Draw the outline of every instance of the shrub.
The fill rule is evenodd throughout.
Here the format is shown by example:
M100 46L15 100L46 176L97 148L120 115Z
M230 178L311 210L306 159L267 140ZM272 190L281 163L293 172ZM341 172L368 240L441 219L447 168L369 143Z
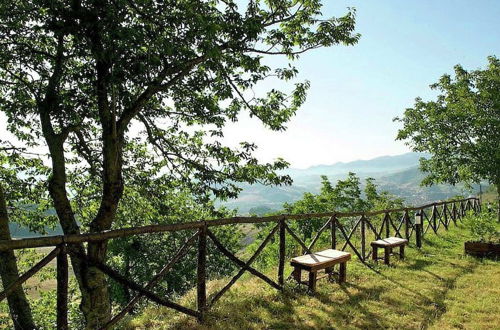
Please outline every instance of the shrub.
M493 213L485 211L483 211L479 214L475 215L472 212L467 215L464 221L472 236L474 240L477 240L483 242L500 242L500 232L498 231L495 217Z

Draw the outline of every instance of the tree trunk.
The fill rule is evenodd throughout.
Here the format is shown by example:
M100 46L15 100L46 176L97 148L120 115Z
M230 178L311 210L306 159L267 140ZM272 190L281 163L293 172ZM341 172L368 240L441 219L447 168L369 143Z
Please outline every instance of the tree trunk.
M30 306L21 285L16 290L11 293L7 298L10 313L15 329L30 330L36 328L32 317ZM13 251L6 251L0 252L0 271L3 287L5 288L18 279L19 275L16 258ZM5 197L2 185L0 183L0 240L10 240L11 236L9 228L9 221Z
M106 279L104 274L96 268L90 266L77 255L85 255L85 250L82 244L75 244L73 245L68 245L68 253L70 256L75 276L78 282L80 291L82 296L80 307L85 319L86 329L95 329L99 328L108 322L111 317L111 304ZM64 234L76 234L80 233L70 202L67 196L66 187L65 160L62 145L55 144L50 146L53 168L52 176L49 180L49 192L53 201Z
M64 63L64 35L59 35L54 67L53 72L49 80L44 98L39 105L39 112L42 131L49 149L52 163L52 172L48 182L50 195L52 199L64 234L76 234L80 232L66 189L67 178L64 145L66 139L71 130L68 126L56 132L52 124L51 113L61 111L57 91L62 79ZM80 291L82 296L80 308L85 317L87 330L99 328L108 322L111 317L111 305L107 282L104 274L96 268L90 266L78 256L86 253L83 244L68 245L68 252L70 256L74 273L79 285ZM91 225L91 230L95 230L94 222L101 224L102 212L106 217L105 224L111 225L117 207L117 203L110 206L102 203L97 217ZM88 255L98 261L104 262L106 251L106 242L88 243ZM107 194L106 178L105 177L103 196L103 200L107 200L111 194ZM107 153L113 151L107 148L104 152L104 166L109 159ZM98 97L99 101L105 100L106 96L99 93ZM102 230L104 226L100 226L97 231ZM116 198L117 193L111 196ZM104 140L104 145L108 141Z
M497 221L500 222L500 183L498 183L496 184L497 192Z

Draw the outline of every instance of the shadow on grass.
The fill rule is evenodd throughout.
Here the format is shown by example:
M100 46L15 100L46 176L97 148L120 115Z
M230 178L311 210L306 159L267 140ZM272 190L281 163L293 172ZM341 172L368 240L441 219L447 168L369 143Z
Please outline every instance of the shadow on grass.
M375 329L393 327L402 320L414 322L411 327L417 325L422 328L427 328L440 319L447 310L446 302L447 296L461 277L473 272L482 263L467 259L457 259L462 237L448 237L444 234L437 237L432 233L429 239L424 239L424 250L413 250L411 257L390 267L368 263L364 263L368 270L363 267L353 273L352 281L341 285L324 283L333 287L322 288L314 295L308 295L306 289L288 284L285 291L277 294L263 291L253 283L243 284L242 291L230 293L207 314L206 324L200 325L184 319L173 324L174 328L229 329L258 329L262 328L283 329L338 328L352 328ZM393 317L401 313L414 317ZM391 286L400 288L403 290L392 290ZM362 282L368 278L370 283Z
M452 262L442 257L433 257L429 259L424 259L417 256L412 263L400 267L414 271L421 271L426 273L443 283L444 290L439 290L433 294L430 298L413 289L407 285L382 272L372 265L366 264L368 268L379 276L399 287L420 298L423 303L433 306L434 308L425 313L422 328L427 328L438 320L446 311L446 307L445 300L448 292L454 288L456 283L460 278L473 272L479 263L475 262L469 264L465 266ZM444 277L428 269L429 267L441 264L445 267L447 263L451 267L459 270L456 275L449 278ZM441 244L429 241L430 245L441 248ZM457 240L453 239L444 239L445 241L456 244Z
M432 299L429 298L424 295L401 282L396 280L393 278L384 274L380 271L371 265L370 264L366 264L367 268L375 273L379 276L388 281L396 285L414 295L419 297L423 302L428 303L432 303Z
M372 312L363 306L363 302L380 300L380 296L384 291L383 287L364 288L355 284L347 283L341 285L328 283L330 285L336 285L335 290L341 290L345 296L333 295L322 292L317 292L311 295L304 288L289 288L282 294L275 297L271 301L261 299L257 297L248 297L244 300L230 301L231 309L238 313L244 311L244 315L236 320L232 316L230 320L227 316L228 311L225 306L210 312L207 327L212 328L240 328L244 329L259 328L284 329L308 329L320 327L325 328L343 328L352 321L354 314L361 314L362 318L357 318L356 328L375 329L384 328L385 321L383 316ZM318 300L319 304L315 304L312 300ZM307 305L308 301L314 305ZM226 320L231 322L227 325Z

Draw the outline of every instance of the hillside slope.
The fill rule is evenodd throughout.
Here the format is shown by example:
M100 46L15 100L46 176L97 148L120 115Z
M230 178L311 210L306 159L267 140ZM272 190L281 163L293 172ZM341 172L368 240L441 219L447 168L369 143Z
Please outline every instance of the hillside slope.
M362 160L353 162L314 166L307 169L288 169L282 172L290 175L293 180L293 186L272 187L256 184L252 185L246 184L241 185L242 191L237 199L219 203L230 208L238 209L238 214L248 214L250 209L263 207L275 210L280 210L284 202L293 202L302 198L304 192L318 193L321 183L321 175L327 175L332 182L345 178L349 172L354 172L363 180L368 177L374 177L380 190L385 190L396 196L404 198L408 204L419 204L431 201L451 198L457 195L467 195L472 194L470 190L465 189L463 185L454 186L448 185L437 185L429 187L419 186L425 175L418 167L420 157L428 157L428 154L408 153L403 155L378 157L370 160ZM479 187L473 187L473 191L477 192Z
M407 258L390 266L368 264L369 268L354 259L348 265L348 283L341 285L323 280L318 281L318 293L309 296L304 290L289 282L284 294L276 291L258 279L245 275L216 305L208 314L207 322L201 326L194 319L165 308L149 308L139 315L128 320L121 326L125 329L143 329L147 328L164 329L310 329L316 328L367 329L420 329L424 328L435 329L492 329L500 325L500 305L498 301L500 286L491 284L500 282L500 268L498 261L477 259L463 256L463 242L469 238L464 229L453 226L450 231L425 237L423 250L418 250L412 245L408 248ZM213 293L229 280L209 282L208 290ZM195 307L194 292L180 299L182 303ZM276 278L275 272L271 271L267 274Z
M344 174L350 172L355 172L359 174L386 173L400 171L417 165L420 158L428 158L430 154L410 152L404 154L392 156L382 156L367 160L359 160L348 162L340 162L330 165L318 165L303 169L296 169L292 168L282 171L285 173L297 178L297 177L315 175L333 175Z

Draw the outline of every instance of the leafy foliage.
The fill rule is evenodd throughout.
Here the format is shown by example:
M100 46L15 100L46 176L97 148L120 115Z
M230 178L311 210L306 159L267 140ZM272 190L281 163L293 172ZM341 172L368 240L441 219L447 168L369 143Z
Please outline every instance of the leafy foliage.
M139 189L134 191L128 187L124 194L123 201L128 207L120 209L114 227L121 228L141 225L177 223L204 219L208 221L214 218L234 216L234 211L222 209L215 209L212 203L202 204L193 199L191 194L187 192L173 192L164 188L159 190L159 195L155 196ZM108 263L135 282L144 285L166 264L171 260L173 256L186 240L196 232L192 231L179 231L166 234L152 234L115 239L110 242ZM154 289L158 293L163 296L177 296L182 294L193 287L196 281L197 258L196 245L196 240L184 257L171 270ZM209 244L207 254L207 270L209 278L214 278L230 274L234 269L234 264ZM225 226L211 229L223 244L231 250L238 251L241 247L242 234L236 226ZM114 302L121 304L127 303L135 292L130 292L122 286L112 282L112 298Z
M6 2L1 5L2 18L0 79L4 82L0 88L0 106L7 116L9 130L29 146L44 145L41 139L52 126L53 133L60 136L73 153L66 153L67 162L74 165L66 171L73 173L88 172L99 177L105 157L103 134L107 134L109 120L113 121L125 154L124 171L130 175L145 165L136 148L146 148L145 141L160 157L154 160L161 165L172 180L179 181L200 193L210 192L219 197L234 197L238 190L234 182L290 183L289 178L276 175L273 171L287 166L283 160L261 165L250 155L257 146L243 141L239 150L233 150L223 145L217 140L223 136L223 127L229 122L237 122L240 111L246 110L272 130L281 130L304 101L309 82L296 83L290 95L275 89L261 95L249 97L258 82L266 78L289 81L299 73L293 66L273 69L263 63L263 55L285 55L292 60L308 49L339 44L354 45L360 37L354 32L354 10L339 18L320 19L321 1L249 1L246 8L233 1L147 1L81 2L23 1L15 4ZM43 127L41 113L50 121Z
M393 196L386 192L378 192L373 178L366 179L364 190L362 190L360 178L354 173L350 172L345 180L338 180L334 187L326 176L322 176L322 186L319 194L315 195L310 193L305 193L303 199L293 203L284 205L284 212L292 214L329 212L335 211L342 212L355 212L368 211L377 208L396 208L403 204L402 200ZM294 224L294 228L298 230L303 239L308 240L312 238L322 225L321 221L298 221Z
M378 191L374 179L370 178L366 179L364 188L362 188L360 179L356 174L351 172L345 180L338 180L334 187L327 176L322 176L322 186L319 194L305 193L302 199L293 203L285 203L282 211L276 213L301 214L322 213L335 211L342 212L358 212L390 208L399 208L403 206L403 200L391 195L385 191L381 192ZM315 217L306 220L294 221L288 221L287 224L306 244L310 243L315 235L328 219L324 218L314 218ZM262 264L269 265L275 264L279 254L279 245L277 239L264 250L259 260ZM286 239L286 250L290 255L297 255L298 251L298 245L291 239ZM268 228L259 234L259 238L268 233L270 228L276 224L264 224L260 227ZM319 246L327 244L328 240L327 235L323 235L318 241ZM355 219L348 219L344 225L348 230L353 224ZM250 248L250 250L254 249L261 240L257 240ZM376 218L371 220L375 222Z
M500 60L492 55L488 60L488 66L482 70L467 71L459 65L455 66L455 76L443 75L437 83L430 87L440 93L435 101L424 101L420 98L416 99L414 107L406 110L403 117L394 119L403 124L403 128L399 131L397 139L407 141L414 151L427 152L431 153L432 157L428 159L421 159L421 169L430 174L422 183L427 184L444 182L455 184L459 182L478 182L486 180L500 188L500 114Z
M168 218L167 200L155 196L169 197L188 192L199 204L207 206L211 197L224 199L238 196L238 182L274 184L290 184L291 178L275 173L288 165L283 159L261 165L253 155L256 145L244 140L238 148L229 148L221 142L225 125L237 121L244 113L257 118L271 130L285 130L287 122L304 102L309 83L293 81L299 72L290 63L308 50L340 44L354 45L360 37L354 32L355 12L350 9L343 17L322 19L320 0L217 1L188 0L184 1L55 1L39 0L0 2L0 109L7 118L8 129L27 150L48 150L51 171L42 176L64 233L75 234L83 230L95 232L131 225L180 221L179 217ZM109 319L111 310L105 276L89 267L72 252L86 252L92 258L105 262L108 249L106 242L91 242L86 245L71 246L72 266L82 293L82 308L88 328L98 327ZM289 82L290 90L258 91L259 81ZM288 59L288 66L272 68L264 63L264 56L281 55ZM157 247L161 241L155 241L145 248Z
M49 170L43 163L41 159L23 155L23 150L19 150L4 142L0 146L0 184L4 185L5 196L9 213L9 217L10 221L15 222L26 227L31 231L41 233L45 233L47 227L53 228L57 222L57 218L50 212L52 205L46 189L45 178L48 174Z
M482 212L476 215L472 213L469 213L464 220L466 226L469 230L474 240L477 240L483 242L500 242L500 233L497 229L496 218L495 220L494 214L483 208Z

